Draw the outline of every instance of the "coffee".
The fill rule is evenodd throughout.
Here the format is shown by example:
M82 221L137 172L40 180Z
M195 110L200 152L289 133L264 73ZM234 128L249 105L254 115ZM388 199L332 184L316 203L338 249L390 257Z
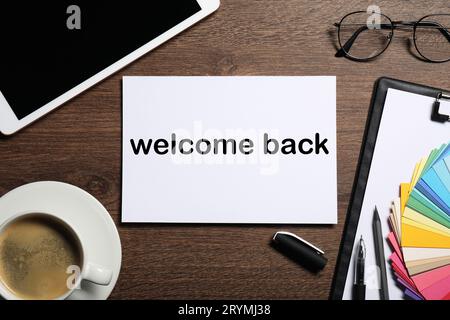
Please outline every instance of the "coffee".
M82 255L79 243L77 239L66 225L49 216L36 214L17 219L8 225L0 235L0 281L16 296L22 299L33 300L49 300L59 298L69 291L67 283L69 275L67 271L70 266L82 266Z

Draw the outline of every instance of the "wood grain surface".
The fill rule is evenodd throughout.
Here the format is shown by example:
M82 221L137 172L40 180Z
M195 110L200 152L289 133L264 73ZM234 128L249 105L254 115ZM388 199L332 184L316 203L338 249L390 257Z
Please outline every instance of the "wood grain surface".
M123 246L123 264L119 280L111 298L120 299L328 299L330 288L355 172L373 86L378 77L387 76L450 89L450 64L426 64L412 55L409 42L412 33L399 31L388 51L377 60L369 63L360 63L334 58L336 39L333 23L349 12L366 9L369 4L378 4L384 13L396 20L415 20L429 13L450 12L448 0L371 1L243 0L222 0L221 8L215 14L41 120L14 136L0 139L0 194L34 181L53 180L74 184L90 192L104 204L117 223ZM339 203L339 224L335 226L215 226L121 225L120 220L121 190L121 78L125 75L216 75L227 76L250 75L337 75L338 181ZM325 270L317 275L312 275L271 248L269 244L272 235L281 228L297 233L326 251L329 263ZM299 201L308 201L299 194Z

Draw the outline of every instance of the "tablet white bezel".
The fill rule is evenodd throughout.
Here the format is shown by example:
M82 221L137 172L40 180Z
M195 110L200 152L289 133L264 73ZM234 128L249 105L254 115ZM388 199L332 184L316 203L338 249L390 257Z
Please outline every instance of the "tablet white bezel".
M43 106L23 119L19 120L16 116L1 92L0 93L0 132L6 135L10 135L15 133L19 130L29 125L46 114L62 105L66 102L108 77L115 73L129 64L152 50L204 18L218 9L220 4L220 0L196 0L201 7L200 11L146 44L92 77L83 82L47 104Z

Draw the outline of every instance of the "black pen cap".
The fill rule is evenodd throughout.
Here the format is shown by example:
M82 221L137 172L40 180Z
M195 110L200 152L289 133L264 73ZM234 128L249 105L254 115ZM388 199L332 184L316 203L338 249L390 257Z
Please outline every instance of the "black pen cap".
M310 271L316 273L322 270L326 265L328 261L325 257L323 251L301 238L294 234L287 232L277 232L273 238L273 243L276 248L292 260L296 262L304 267Z

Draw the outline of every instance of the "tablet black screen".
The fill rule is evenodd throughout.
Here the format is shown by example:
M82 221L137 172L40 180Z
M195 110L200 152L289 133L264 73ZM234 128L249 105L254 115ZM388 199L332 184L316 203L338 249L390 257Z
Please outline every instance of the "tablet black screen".
M6 1L0 5L0 90L18 118L21 119L88 79L163 33L201 10L196 0L171 1L163 0L144 1L140 0L114 1L91 0L45 1Z

